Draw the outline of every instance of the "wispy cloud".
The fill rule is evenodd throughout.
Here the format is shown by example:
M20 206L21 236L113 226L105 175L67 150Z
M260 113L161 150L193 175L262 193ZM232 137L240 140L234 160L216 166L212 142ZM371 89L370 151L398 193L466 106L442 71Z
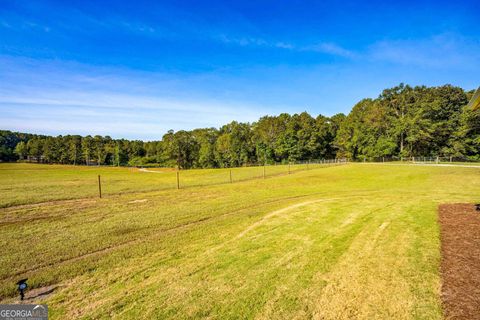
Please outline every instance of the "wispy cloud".
M114 135L118 137L157 139L168 130L193 129L199 127L218 127L233 120L242 121L253 121L262 115L260 109L236 103L222 102L205 100L193 101L144 96L139 96L116 93L105 93L91 92L87 94L81 91L59 92L45 88L32 88L28 98L15 96L0 96L0 110L2 114L0 121L0 127L4 129L19 130L39 130L44 133L57 134L72 133Z
M302 50L307 51L311 51L324 53L336 56L338 56L346 58L354 58L358 56L358 54L350 50L344 48L334 43L328 42L323 42L325 43L321 43L310 46L303 47Z
M480 66L480 40L470 39L453 34L441 34L429 38L412 40L410 39L390 40L378 42L372 45L367 52L368 58L372 60L387 62L395 64L416 66L423 68L447 68L451 67L470 68Z
M263 39L259 38L251 37L231 37L224 34L217 36L213 38L225 44L231 44L241 46L272 46L272 44Z
M285 49L293 49L295 48L294 45L291 44L286 42L276 42L275 45L275 47Z
M352 50L345 48L334 42L322 42L311 45L300 46L286 41L270 41L260 38L229 38L224 36L220 39L225 43L243 46L271 47L283 50L292 50L300 52L315 52L340 57L347 59L358 59L366 62L371 61L386 62L394 64L416 66L424 68L475 67L480 66L480 40L468 38L451 33L444 33L427 38L407 39L395 39L379 41L372 44L363 49Z
M17 17L13 16L11 17L4 17L0 22L0 27L11 30L15 29L20 30L40 31L47 32L47 33L51 31L51 26L26 19L20 19Z
M12 27L10 24L5 21L1 20L0 21L0 25L1 27L11 29Z
M160 138L169 129L180 130L201 127L216 127L234 120L241 119L245 121L255 119L260 115L256 112L250 111L239 112L239 106L223 104L213 105L203 102L189 103L176 100L156 99L146 99L142 97L130 97L129 101L134 103L128 107L124 104L118 107L113 104L100 106L95 103L95 96L91 95L91 100L84 99L80 105L67 104L72 101L66 100L64 104L59 100L52 104L33 98L28 102L18 102L14 103L10 101L0 102L0 108L2 115L0 122L0 127L5 129L52 134L93 134L110 135L116 137L139 138L151 140ZM121 98L111 95L112 102ZM154 102L153 106L148 104Z
M312 45L302 46L296 45L287 41L272 41L261 38L249 37L229 37L225 35L222 35L216 38L226 44L232 44L242 46L267 47L304 52L316 52L346 58L354 58L358 56L358 54L351 50L344 48L337 44L330 42L323 42Z
M53 62L48 66L37 65L35 75L31 72L36 64L33 60L28 64L16 64L15 60L3 59L3 62L8 62L8 68L0 62L0 82L5 83L0 89L0 128L14 130L33 131L50 134L99 134L130 138L159 139L169 129L180 130L201 127L218 127L233 120L250 122L255 120L268 111L263 106L244 101L232 101L190 92L186 96L181 94L184 84L178 85L173 75L163 77L150 75L130 73L125 76L125 71L109 72L91 67L82 68L62 65L61 68ZM155 82L149 87L144 85L149 82ZM164 94L167 90L171 94Z

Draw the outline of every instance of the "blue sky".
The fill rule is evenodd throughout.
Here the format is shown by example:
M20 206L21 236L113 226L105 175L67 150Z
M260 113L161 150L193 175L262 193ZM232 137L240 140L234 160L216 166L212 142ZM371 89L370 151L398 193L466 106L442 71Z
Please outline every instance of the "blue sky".
M383 89L403 82L413 85L441 85L449 83L470 90L480 85L480 29L478 25L480 2L476 1L153 1L22 1L0 0L0 129L47 134L98 134L121 138L152 140L159 139L168 130L192 129L199 127L217 127L233 120L253 122L263 115L306 111L315 116L321 114L329 116L339 112L347 113L356 102L365 97L376 97Z

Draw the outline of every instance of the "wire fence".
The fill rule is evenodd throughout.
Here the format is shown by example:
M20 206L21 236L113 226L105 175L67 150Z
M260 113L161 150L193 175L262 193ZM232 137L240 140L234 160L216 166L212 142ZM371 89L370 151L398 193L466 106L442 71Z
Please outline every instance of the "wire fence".
M81 199L96 197L107 198L114 195L171 190L207 186L232 184L255 179L266 179L277 176L293 174L298 172L342 165L347 163L347 159L323 159L313 161L293 162L289 164L269 164L264 166L258 165L232 168L177 170L173 168L146 168L106 166L60 166L45 164L23 164L3 170L3 188L0 187L0 208L26 204L31 204L51 201Z
M387 156L385 157L377 157L369 158L365 157L362 159L358 159L357 162L401 162L419 164L445 164L449 163L456 164L460 163L479 164L480 166L480 159L471 158L465 157L443 156L415 156L407 157Z
M195 187L230 184L257 179L266 179L277 176L293 174L299 172L348 164L349 160L345 158L325 159L287 163L278 163L263 165L255 165L231 168L178 170L174 168L142 168L132 167L128 168L105 166L65 166L39 165L34 168L20 166L14 170L3 170L10 175L4 175L4 188L0 190L0 208L17 205L57 200L74 199L92 197L117 195L121 194L181 189ZM385 162L411 164L446 164L467 163L480 166L480 161L458 157L415 156L417 157L381 157L359 160L355 161L380 163Z
M473 164L477 163L480 164L480 160L478 159L469 158L465 157L444 157L434 156L436 157L428 156L418 156L416 157L410 157L412 158L408 160L412 162L413 163L423 163L427 164L432 163L440 164L445 163L468 163Z
M132 167L131 170L140 171L138 178L129 177L128 185L123 185L128 181L117 180L112 176L107 176L99 182L99 191L101 188L100 184L105 183L104 193L111 194L129 192L132 185L137 185L135 190L147 191L181 189L195 187L229 184L245 181L259 179L265 179L277 176L293 174L302 171L306 171L335 166L344 165L350 162L347 158L338 158L334 159L324 159L305 161L299 161L288 163L277 163L261 165L251 165L239 167L207 169L193 169L179 170L172 168ZM421 157L381 157L364 159L364 162L389 162L423 164L431 164L465 162L465 158L451 157L441 157L423 156ZM131 180L140 178L144 177L140 183Z
M346 164L348 159L344 158L341 159L325 159L305 161L298 161L285 164L279 163L260 165L253 165L229 168L207 169L176 170L169 168L150 168L143 167L139 168L141 172L156 174L154 173L164 174L166 183L169 179L169 185L171 186L171 180L166 176L175 177L175 185L177 189L188 187L194 187L221 184L233 183L243 181L258 179L264 179L276 176L292 174L301 171L313 170L319 168L328 167Z

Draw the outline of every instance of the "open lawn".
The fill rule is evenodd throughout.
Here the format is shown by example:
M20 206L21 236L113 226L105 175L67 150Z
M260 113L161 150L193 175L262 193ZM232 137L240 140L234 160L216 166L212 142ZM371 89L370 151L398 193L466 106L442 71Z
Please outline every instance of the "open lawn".
M296 319L441 319L440 280L440 248L437 210L440 203L474 202L480 199L480 170L476 168L352 164L328 167L317 167L255 180L249 179L228 183L228 171L223 169L184 172L185 189L175 190L175 172L152 173L123 168L96 168L17 164L0 164L0 294L2 303L16 301L15 281L28 276L30 287L40 293L48 288L54 292L29 300L48 303L51 319L96 318L127 318ZM263 173L261 168L235 169L236 176L261 177ZM104 180L104 199L96 199L98 173ZM213 183L199 183L202 178L212 178Z

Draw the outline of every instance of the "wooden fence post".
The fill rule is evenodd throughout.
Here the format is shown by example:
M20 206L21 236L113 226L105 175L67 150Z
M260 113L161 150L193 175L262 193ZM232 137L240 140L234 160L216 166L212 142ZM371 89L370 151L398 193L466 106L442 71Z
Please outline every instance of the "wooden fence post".
M176 175L177 185L177 189L180 189L179 178L179 172L177 169Z
M99 198L102 198L101 181L101 178L99 174L98 176L98 182L99 194Z

